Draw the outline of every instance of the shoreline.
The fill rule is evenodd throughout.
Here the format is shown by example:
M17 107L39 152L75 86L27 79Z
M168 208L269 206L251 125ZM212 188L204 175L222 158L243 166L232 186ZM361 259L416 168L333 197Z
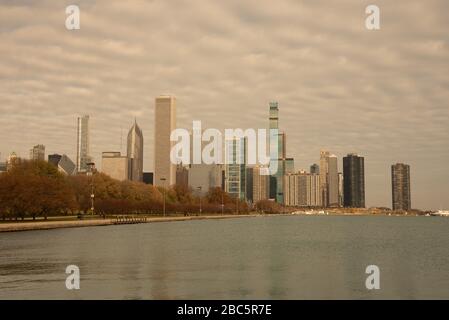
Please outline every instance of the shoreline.
M7 222L0 222L0 233L7 232L16 232L27 231L46 230L68 228L90 227L99 226L112 226L116 225L139 224L151 223L170 222L182 221L199 220L222 219L243 218L265 216L270 216L265 214L253 214L231 215L215 215L193 216L180 216L158 217L149 217L144 221L121 223L117 223L117 219L111 218L102 219L100 218L96 219L78 220L56 221L29 221ZM284 215L283 213L278 215Z
M269 214L250 214L234 215L230 214L224 215L183 216L155 217L146 217L145 221L118 222L116 218L108 218L104 219L98 218L82 220L67 220L47 221L43 220L35 221L0 222L0 233L11 232L32 231L71 228L120 225L133 224L153 223L200 220L225 219L256 217L287 216L341 216L348 217L353 216L357 217L366 216L390 216L385 214L376 214L361 212L356 213L330 213L329 215L319 214L291 213ZM390 215L393 217L408 217L417 216L419 215Z

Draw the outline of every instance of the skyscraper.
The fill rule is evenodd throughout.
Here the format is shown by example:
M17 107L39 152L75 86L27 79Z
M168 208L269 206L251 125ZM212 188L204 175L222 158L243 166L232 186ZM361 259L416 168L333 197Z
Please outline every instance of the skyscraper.
M87 163L91 162L90 153L90 143L89 120L89 115L85 115L81 117L78 117L77 122L77 149L76 170L79 172L86 172L88 168L87 167Z
M67 155L63 154L61 158L58 163L58 167L59 171L67 175L72 175L76 174L76 166L74 163Z
M308 206L314 207L318 207L322 206L321 200L320 187L320 178L319 174L312 173L308 175L307 182L307 202Z
M172 163L170 159L170 152L175 143L170 141L171 132L176 128L176 101L175 97L169 96L160 96L155 99L155 137L154 142L155 146L154 155L155 159L154 163L155 167L154 178L154 185L167 187L176 183L176 163Z
M253 190L254 183L253 178L253 171L254 167L250 166L252 167L247 166L249 167L246 167L246 184L245 199L250 202L253 203L254 199Z
M40 144L35 146L31 149L30 150L30 160L35 160L44 161L45 159L45 146Z
M253 188L252 197L253 195L253 203L256 203L261 200L267 200L269 197L269 175L267 175L268 169L267 167L260 166L256 166L252 168Z
M194 191L200 193L198 194L204 195L212 188L221 187L222 183L222 176L223 166L220 164L207 164L203 163L201 164L191 164L186 172L187 172L187 178L188 184Z
M310 167L310 173L313 174L319 174L320 171L319 166L318 164L312 164Z
M127 146L128 168L128 180L137 181L141 182L143 179L143 134L136 121L134 123L129 131L127 139Z
M8 156L8 158L6 162L6 167L7 171L11 170L13 167L21 162L21 160L14 151Z
M324 207L328 207L328 158L330 154L328 151L322 150L320 152L320 186L321 202Z
M303 171L294 174L290 173L284 176L284 193L285 191L284 204L287 206L301 206L316 207L321 206L320 185L319 175L314 173L315 174L310 174Z
M49 163L57 167L58 167L58 164L62 157L62 155L58 154L50 154L52 155L48 155L48 163Z
M344 206L346 207L365 208L365 192L364 169L364 158L356 154L349 154L343 158L343 176Z
M301 171L297 173L289 173L284 176L284 205L289 206L307 206L307 175L308 175L305 171Z
M339 207L339 188L338 165L338 160L336 156L332 154L328 158L328 172L327 176L328 188L327 187L328 193L328 206L333 207Z
M339 181L339 205L341 208L344 204L343 202L344 196L343 189L344 191L343 184L343 173L341 172L338 173Z
M274 101L269 103L269 130L279 130L279 111L278 102ZM270 150L270 156L272 157L270 160L270 166L278 165L278 172L279 170L279 158L281 158L282 150L282 141L279 141L282 139L279 135L275 142L277 143L277 157L273 159L274 155L273 150ZM277 198L277 190L278 178L274 175L270 176L269 181L269 196L272 200ZM271 140L270 142L270 148L271 146Z
M231 196L236 197L240 199L245 199L246 191L246 162L247 138L231 138L225 140L225 191L229 193Z
M189 187L189 183L188 179L189 177L189 173L187 168L181 164L178 164L176 170L176 185L180 186L187 189Z
M400 163L392 165L391 169L392 187L392 204L393 210L402 210L407 211L411 209L411 203L410 180L410 166L406 164Z
M279 203L284 204L284 176L285 174L294 172L294 162L293 158L286 158L286 132L279 132L279 108L278 102L269 102L269 129L278 130L276 142L277 144L277 158L274 158L276 154L270 149L270 166L274 166L277 165L277 172L270 177L269 184L269 192L270 198L275 199Z

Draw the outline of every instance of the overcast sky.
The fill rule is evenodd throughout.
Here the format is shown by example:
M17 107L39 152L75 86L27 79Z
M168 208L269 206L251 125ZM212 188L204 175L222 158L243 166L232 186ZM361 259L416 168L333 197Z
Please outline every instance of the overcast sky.
M268 126L268 103L272 100L280 101L280 127L287 132L287 154L295 158L296 169L306 169L319 159L319 149L326 149L338 156L341 169L341 157L353 151L365 156L366 176L366 198L368 206L391 206L391 188L390 165L398 161L411 164L412 186L412 206L418 208L449 209L449 2L445 0L370 1L230 0L81 1L27 0L0 0L0 162L12 151L28 158L28 151L34 144L45 144L47 153L64 153L76 160L76 117L83 114L91 115L91 149L96 162L101 163L101 151L120 150L122 131L124 152L127 132L135 116L143 131L145 142L145 170L153 169L153 128L154 98L161 94L174 94L178 102L178 126L191 127L191 120L203 120L203 126L217 128L264 128ZM365 9L368 4L377 4L381 11L381 30L371 32L365 28ZM65 28L65 7L70 4L78 4L81 11L81 30L70 31Z

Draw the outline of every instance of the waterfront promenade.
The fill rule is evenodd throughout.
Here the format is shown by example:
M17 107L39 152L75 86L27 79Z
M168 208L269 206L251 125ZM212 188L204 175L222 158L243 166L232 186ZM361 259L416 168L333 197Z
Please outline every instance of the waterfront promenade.
M107 219L95 218L80 220L68 220L46 221L42 220L38 221L26 221L4 222L0 223L0 232L28 231L35 230L44 230L62 228L87 227L96 226L107 226L119 224L126 224L128 223L120 222L115 217L111 218L105 218ZM157 217L147 217L145 221L139 220L139 216L136 216L136 221L134 222L130 219L129 224L134 223L154 223L158 222L181 221L209 219L225 219L234 218L253 217L260 216L260 214L232 215L212 215L190 216L179 216Z

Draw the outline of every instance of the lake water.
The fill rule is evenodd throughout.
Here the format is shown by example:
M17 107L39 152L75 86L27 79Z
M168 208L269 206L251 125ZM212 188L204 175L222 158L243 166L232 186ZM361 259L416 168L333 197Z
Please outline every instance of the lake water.
M35 231L0 234L0 299L268 299L449 299L449 219L437 217L303 216L278 216L215 220L206 220ZM67 265L78 265L81 275L81 290L67 290L65 286ZM380 269L380 290L367 290L365 286L366 275L365 270L368 265L377 265Z

